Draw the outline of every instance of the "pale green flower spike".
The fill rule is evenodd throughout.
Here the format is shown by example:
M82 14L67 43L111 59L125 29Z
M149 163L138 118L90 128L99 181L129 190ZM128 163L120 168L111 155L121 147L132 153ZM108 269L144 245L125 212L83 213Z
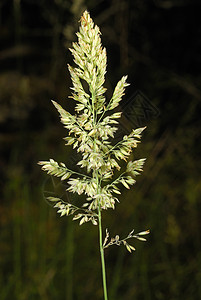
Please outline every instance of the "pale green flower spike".
M127 161L132 151L140 141L141 134L145 127L133 130L129 135L125 135L122 140L113 145L111 141L118 129L118 120L121 116L121 112L110 112L118 106L124 94L125 88L129 85L126 81L128 76L123 76L116 86L111 99L108 102L105 97L106 88L104 86L107 60L106 53L106 49L102 47L99 27L95 25L89 14L86 10L82 16L80 29L77 34L78 42L72 44L71 51L73 55L76 67L68 66L73 85L71 98L76 102L75 111L77 112L73 115L64 109L56 102L52 101L59 113L64 126L68 131L68 135L65 139L66 145L70 145L80 153L83 158L76 164L87 171L85 173L72 171L63 163L58 163L51 159L48 161L40 161L38 165L42 165L42 169L51 175L59 177L63 180L67 181L68 186L67 191L86 195L86 201L80 208L57 197L49 197L48 199L54 202L59 214L63 215L73 215L73 220L79 220L80 225L86 222L91 221L95 225L99 225L100 243L100 247L103 275L104 299L107 300L107 294L104 255L104 249L114 244L118 245L123 244L129 252L136 249L127 243L126 239L135 238L144 241L146 240L139 236L149 234L149 230L133 235L134 229L125 239L120 240L118 235L108 243L109 233L107 230L104 243L102 243L102 238L101 215L102 211L110 208L114 209L118 199L116 195L121 194L120 189L121 184L128 189L135 183L135 178L142 170L145 158L133 161ZM115 179L113 180L114 170L121 171L119 160L123 160L128 163L124 171Z

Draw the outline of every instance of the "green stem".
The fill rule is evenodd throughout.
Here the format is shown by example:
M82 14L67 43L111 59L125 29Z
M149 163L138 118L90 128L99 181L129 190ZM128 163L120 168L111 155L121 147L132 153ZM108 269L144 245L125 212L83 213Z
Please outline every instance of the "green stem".
M99 206L99 215L98 213L99 219L99 235L100 251L101 258L102 272L103 289L104 291L104 300L108 300L107 292L106 275L105 264L104 253L103 244L102 235L102 231L101 214L101 209Z

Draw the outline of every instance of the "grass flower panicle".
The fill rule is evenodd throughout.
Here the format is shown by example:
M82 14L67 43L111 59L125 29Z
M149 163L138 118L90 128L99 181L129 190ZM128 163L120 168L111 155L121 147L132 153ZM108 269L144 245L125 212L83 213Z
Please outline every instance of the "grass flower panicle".
M99 235L104 294L104 300L108 299L107 294L106 277L104 255L104 250L112 245L124 245L129 252L136 249L128 243L127 240L133 238L143 241L147 240L141 236L148 234L148 230L134 235L134 230L130 232L128 236L120 241L118 234L109 241L109 233L106 229L106 236L104 242L102 236L102 223L101 221L102 211L110 208L114 209L115 205L118 200L117 195L121 194L120 187L122 185L128 189L136 182L135 178L142 172L145 158L133 161L128 160L133 149L136 148L141 138L141 134L146 127L133 130L129 135L125 135L122 140L115 144L112 141L117 130L119 122L118 120L121 116L121 112L110 112L118 106L128 85L127 80L127 76L123 76L116 85L111 99L107 101L105 95L106 89L104 86L107 60L106 49L102 47L99 27L95 24L86 10L82 16L80 22L80 29L77 34L78 42L74 42L70 50L74 58L75 67L68 65L73 85L71 98L75 101L75 114L73 115L60 106L57 102L52 101L59 113L63 125L68 130L68 134L65 138L66 144L71 146L81 154L81 159L77 164L80 168L85 170L85 172L77 172L68 168L63 162L59 163L51 159L48 161L40 161L41 168L49 174L60 178L68 184L67 191L80 195L84 194L87 200L79 207L72 203L68 203L62 199L57 197L48 197L48 200L54 203L54 207L58 209L58 213L62 216L73 215L73 220L79 220L80 225L90 221L94 225L99 225ZM120 160L124 160L126 165L125 171L121 171ZM117 178L113 179L115 170L120 173Z

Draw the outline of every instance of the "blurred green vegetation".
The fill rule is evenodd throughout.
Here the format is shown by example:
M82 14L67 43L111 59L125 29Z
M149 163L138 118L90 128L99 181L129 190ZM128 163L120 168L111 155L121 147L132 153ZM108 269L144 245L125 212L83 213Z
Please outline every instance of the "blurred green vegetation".
M151 104L160 114L155 118L149 114L145 114L147 107L137 107L135 111L140 115L122 119L122 129L148 125L142 143L134 153L135 157L148 157L142 176L138 178L136 186L130 191L124 190L115 211L107 211L104 215L104 225L110 229L111 235L118 234L123 237L133 228L137 231L150 228L151 232L147 243L133 242L137 249L133 255L126 252L124 248L112 247L106 251L106 259L110 300L124 299L165 300L192 300L201 299L201 215L201 176L200 139L201 77L199 65L201 60L200 19L199 11L201 7L199 1L149 1L142 0L128 1L124 0L106 1L99 0L95 2L88 0L61 1L5 0L0 2L0 155L0 299L5 300L47 300L56 299L77 300L84 299L95 300L102 299L101 274L98 245L97 228L89 224L79 226L69 218L60 218L45 200L44 195L51 192L63 193L64 187L41 172L36 161L52 158L70 165L75 164L74 155L70 148L65 147L62 138L66 134L49 99L55 99L72 112L73 105L67 98L70 93L70 78L65 63L72 63L70 52L66 50L74 39L78 27L77 23L84 9L88 8L96 24L100 26L102 34L102 41L108 52L108 70L107 79L108 97L121 75L128 74L130 85L121 107L127 104L128 98L132 102L136 90L141 90Z

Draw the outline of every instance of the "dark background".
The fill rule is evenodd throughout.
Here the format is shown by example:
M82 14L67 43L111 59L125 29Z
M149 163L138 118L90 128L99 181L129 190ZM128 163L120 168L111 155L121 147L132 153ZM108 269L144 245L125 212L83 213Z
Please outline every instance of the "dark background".
M65 147L62 139L66 134L50 101L52 99L56 100L69 110L73 112L73 102L69 99L71 82L66 63L74 64L71 55L67 49L76 38L75 33L78 29L78 21L85 8L89 10L94 21L100 27L102 34L102 43L107 48L108 62L106 85L108 89L106 96L110 97L117 82L123 75L128 74L129 87L120 108L124 113L120 126L121 133L133 128L148 125L141 144L134 154L136 158L147 157L146 165L134 188L129 191L122 188L122 195L115 211L104 212L104 227L108 227L112 236L118 234L123 238L134 228L139 231L150 228L151 232L147 243L135 241L131 242L137 249L135 253L130 254L123 248L114 246L106 250L106 260L110 300L124 299L155 300L194 300L201 299L201 217L200 213L201 175L200 141L201 111L201 26L200 17L201 5L200 1L186 0L157 0L153 1L137 0L130 1L122 0L105 1L79 0L70 1L64 0L1 0L0 5L0 188L0 299L5 300L65 299L67 300L102 299L101 272L98 246L97 227L87 224L80 226L70 218L60 218L56 211L47 204L44 196L51 192L62 193L63 186L42 173L37 165L38 161L53 158L70 166L75 162L75 154L69 147Z

